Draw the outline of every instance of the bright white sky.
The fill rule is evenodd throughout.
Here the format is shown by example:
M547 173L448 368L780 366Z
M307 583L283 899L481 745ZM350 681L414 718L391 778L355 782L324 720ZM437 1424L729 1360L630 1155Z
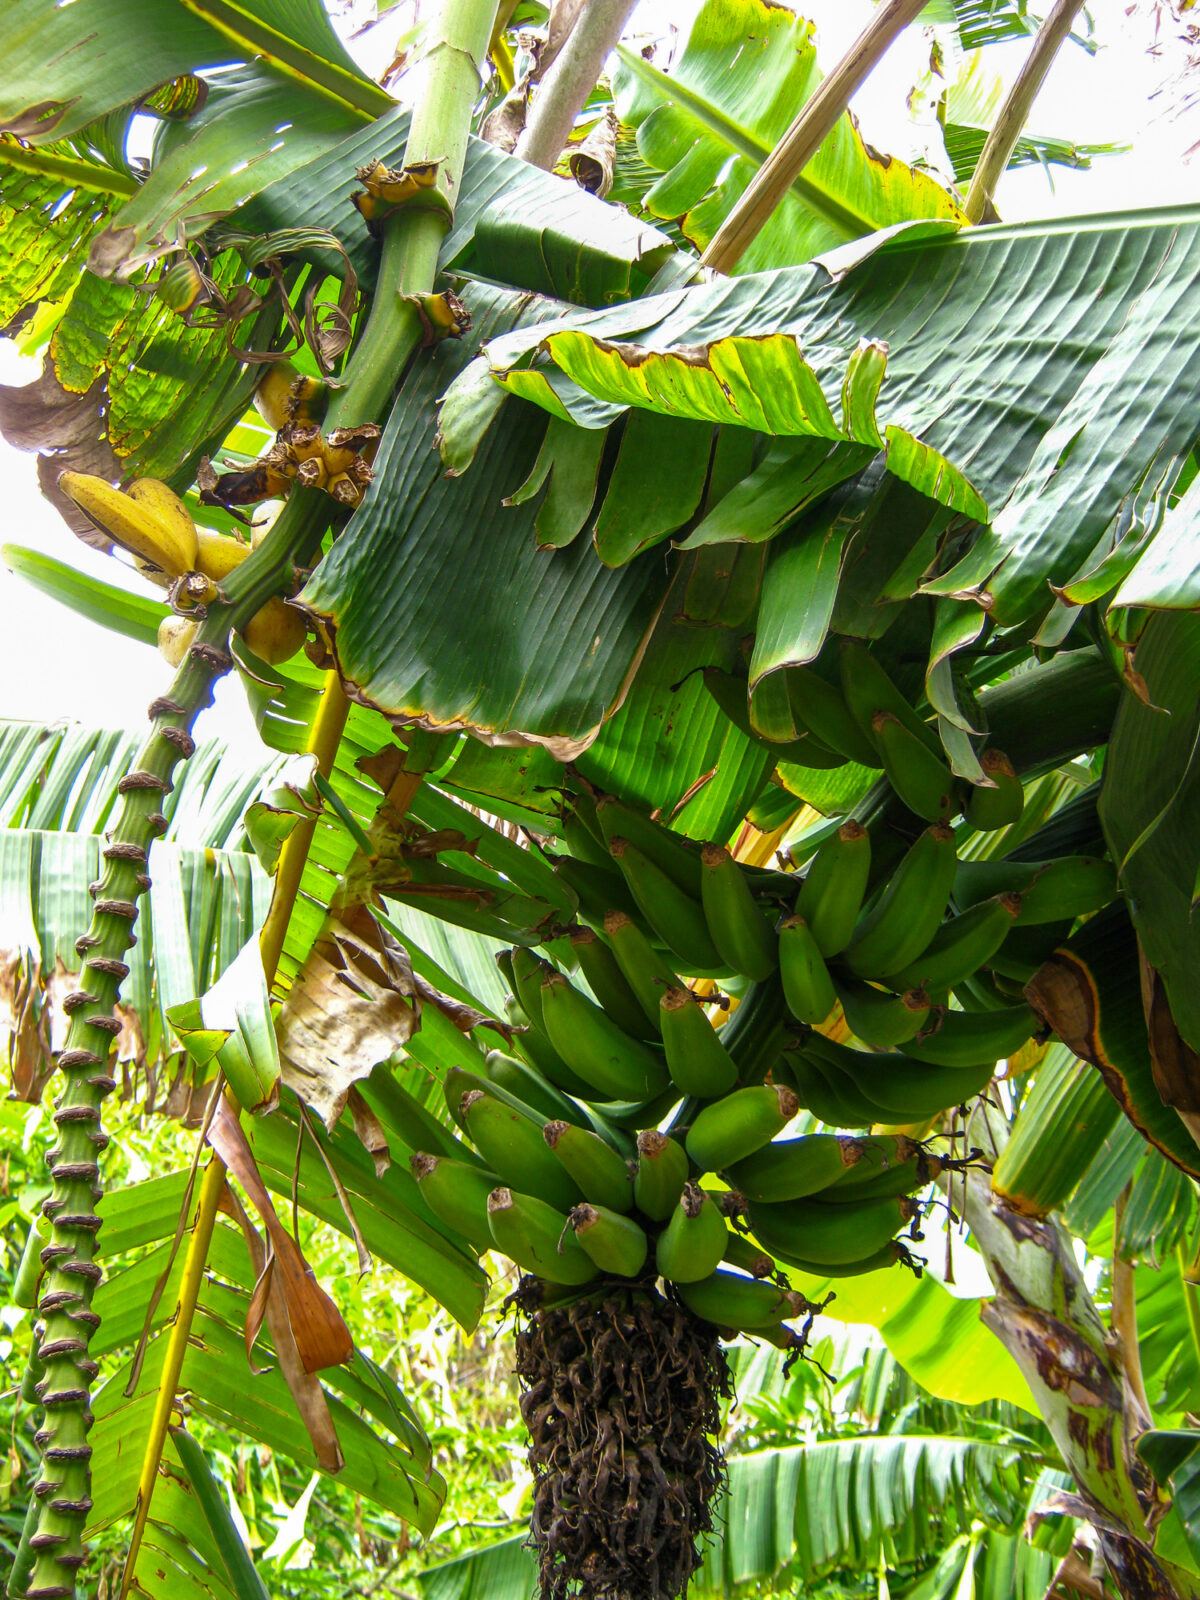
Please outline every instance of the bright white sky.
M1098 161L1090 172L1054 170L1052 180L1037 167L1007 174L997 197L1006 221L1200 200L1200 155L1186 165L1182 154L1199 136L1171 119L1163 96L1152 98L1179 66L1177 53L1152 54L1153 24L1146 3L1128 17L1129 0L1096 0L1091 9L1101 47L1095 57L1070 44L1059 57L1030 119L1029 131L1087 142L1128 142L1130 152ZM169 670L156 654L63 610L0 567L0 715L45 721L71 717L91 725L141 725L148 701L164 685ZM2 542L33 546L113 581L122 582L122 567L80 545L38 495L32 460L0 443L0 494L7 513L0 524ZM918 29L908 29L853 105L869 142L902 156L909 153L915 133L904 110L907 91L927 63L928 45ZM872 11L871 0L813 0L805 9L819 24L822 57L827 65L837 60ZM205 715L209 730L250 749L257 739L238 683L228 679L219 690L216 710ZM641 37L685 28L699 0L642 0L632 30ZM26 383L37 369L19 358L9 341L0 340L0 383ZM1024 57L1024 44L989 50L988 63L1011 77ZM370 53L386 65L393 43L386 17L369 38Z

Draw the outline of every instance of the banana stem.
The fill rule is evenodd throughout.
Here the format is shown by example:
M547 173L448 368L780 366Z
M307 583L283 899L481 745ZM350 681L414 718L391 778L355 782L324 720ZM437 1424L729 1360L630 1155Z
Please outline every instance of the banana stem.
M108 1141L101 1128L101 1102L115 1086L107 1065L118 1024L112 1013L128 968L122 957L132 943L151 842L167 827L161 808L177 764L193 753L192 725L211 697L214 680L232 667L228 638L289 581L295 564L315 552L329 519L330 501L316 490L295 490L267 538L225 582L225 600L212 605L167 693L150 706L151 732L135 766L120 782L121 810L103 852L104 869L91 891L95 906L89 930L76 942L83 964L79 988L63 1003L72 1020L59 1064L64 1078L54 1114L58 1140L47 1156L54 1190L43 1206L53 1231L41 1257L47 1269L38 1306L38 1349L45 1373L37 1388L44 1415L36 1440L42 1459L35 1495L36 1528L23 1537L17 1565L34 1558L25 1600L71 1600L85 1555L83 1532L92 1503L90 1493L91 1384L99 1369L87 1348L99 1320L90 1303L102 1270L95 1262L101 1153ZM447 217L409 207L387 219L377 293L344 387L334 399L328 426L380 417L420 338L419 317L400 296L432 290ZM493 0L447 0L422 62L405 162L438 161L440 185L452 204L460 179L479 71L492 29ZM288 879L273 903L268 972L273 973L309 843L303 835L290 854ZM311 736L331 766L347 709L340 686L328 689ZM211 1235L211 1219L194 1231L188 1257L203 1262ZM144 1486L152 1487L162 1449L160 1440L144 1457ZM205 1174L203 1194L218 1190L224 1173L214 1158ZM174 1330L182 1352L195 1300L193 1295Z

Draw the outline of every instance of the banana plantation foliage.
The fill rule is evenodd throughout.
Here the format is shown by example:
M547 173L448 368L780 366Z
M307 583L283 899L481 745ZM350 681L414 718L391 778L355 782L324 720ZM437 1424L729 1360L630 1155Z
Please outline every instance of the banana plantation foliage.
M1200 207L1004 222L1004 171L1106 156L1025 125L1056 53L1094 50L1089 15L1071 0L883 0L839 63L802 13L768 0L702 0L668 48L612 0L440 0L378 9L391 65L374 79L341 7L314 0L16 0L0 10L0 326L40 374L0 393L0 423L73 533L112 559L113 583L15 543L8 567L76 613L144 644L149 720L134 728L0 723L0 1038L4 1042L2 1563L11 1600L237 1600L365 1593L442 1600L647 1600L773 1592L849 1600L1192 1600L1200 1595L1200 1257L1200 787ZM920 33L936 150L911 164L866 142L847 102L904 29ZM262 739L257 759L235 755L207 706L225 674L240 678ZM1007 95L993 61L1002 43L1025 61Z

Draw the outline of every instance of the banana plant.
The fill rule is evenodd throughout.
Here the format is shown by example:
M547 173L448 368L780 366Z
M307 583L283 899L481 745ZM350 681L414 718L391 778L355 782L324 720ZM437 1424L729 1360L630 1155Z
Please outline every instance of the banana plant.
M88 1513L100 1102L148 857L213 678L240 664L269 745L311 757L304 783L264 798L247 827L274 891L259 945L164 1015L210 1094L207 1165L182 1218L190 1239L145 1450L126 1588L140 1577L158 1470L190 1459L166 1431L205 1306L203 1270L231 1172L244 1191L285 1193L415 1278L467 1324L482 1304L477 1255L405 1176L373 1160L336 1119L352 1103L373 1147L467 1149L403 1079L379 1070L384 1032L440 1080L480 1027L505 1032L499 1005L420 947L422 908L476 936L550 950L584 903L581 874L476 821L472 806L549 840L598 789L723 845L748 815L779 831L816 795L839 816L858 806L899 855L927 822L928 855L950 864L948 817L988 813L1000 772L1008 790L1105 743L1118 702L1139 684L1109 602L1130 573L1151 574L1141 607L1164 603L1149 552L1196 443L1194 215L1186 210L1077 226L964 229L959 197L899 163L875 161L838 103L823 153L788 174L739 280L708 279L689 246L769 182L781 119L747 112L746 73L757 52L801 120L827 113L806 25L751 0L702 10L671 80L625 55L616 89L619 187L685 233L655 228L474 136L475 104L489 47L499 90L509 47L486 4L451 0L427 27L404 109L355 65L315 0L288 9L179 0L103 17L84 47L82 9L34 0L5 23L0 153L13 262L5 313L43 319L47 361L36 385L0 396L0 427L38 455L43 485L84 539L131 553L170 605L121 603L123 627L155 634L179 671L151 708L152 732L125 772L68 995L40 1338L43 1474L20 1561L27 1596L73 1595ZM718 951L677 882L695 863L651 832L578 844L666 945L685 944L693 971L718 971L760 910L743 894ZM768 1139L798 1103L792 1090L748 1081L736 1118ZM1098 881L1071 909L1086 916L1116 891L1111 862L1062 850L1054 881ZM717 1103L688 1132L692 1163L711 1168L735 1113ZM879 929L845 955L856 981L888 975ZM237 538L254 505L283 494L285 507L251 548ZM127 159L132 124L158 119L148 163ZM493 1238L519 1208L503 1185L487 1201ZM337 1027L337 1072L313 1070L322 1028ZM39 578L91 606L99 594L43 569ZM310 628L315 668L280 642ZM283 386L258 379L288 354ZM519 1260L533 1213L510 1235ZM562 1022L554 1047L588 1035Z

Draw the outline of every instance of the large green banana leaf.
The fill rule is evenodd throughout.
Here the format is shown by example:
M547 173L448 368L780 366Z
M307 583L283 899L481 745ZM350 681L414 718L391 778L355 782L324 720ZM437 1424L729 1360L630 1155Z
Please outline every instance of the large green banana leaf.
M883 1550L893 1565L935 1552L981 1503L990 1504L995 1520L1012 1523L1023 1509L1013 1468L1021 1452L1013 1443L936 1435L868 1435L753 1451L729 1460L729 1487L717 1530L706 1543L705 1562L692 1583L695 1594L727 1596L750 1585L768 1585L784 1569L806 1584L839 1567L863 1572L876 1569ZM417 1580L426 1600L529 1600L536 1570L524 1532L426 1570Z
M1021 622L1049 606L1048 583L1066 587L1112 550L1123 500L1168 490L1195 440L1200 387L1196 309L1200 293L1193 267L1200 212L1187 209L969 230L952 237L916 229L854 252L830 274L820 264L673 292L494 340L486 352L496 379L516 394L590 427L608 423L629 405L701 423L734 423L785 436L868 437L874 414L895 429L885 461L892 472L934 497L960 503L963 490L936 470L939 457L949 461L979 496L989 525L970 542L966 556L952 543L925 591L973 598L999 623ZM815 424L812 403L799 405L797 384L834 409L860 339L876 341L889 352L881 387L861 422L845 417L846 432ZM1130 565L1140 552L1137 539L1123 543ZM1125 576L1119 558L1110 569L1113 587ZM739 537L756 537L750 512Z
M613 88L618 116L637 131L638 156L661 175L642 198L651 216L680 221L685 235L703 250L793 120L821 83L814 25L786 8L759 0L705 0L668 76L631 47L620 46ZM848 111L823 141L737 265L739 273L800 264L826 250L912 217L961 217L958 203L932 176L870 149Z

